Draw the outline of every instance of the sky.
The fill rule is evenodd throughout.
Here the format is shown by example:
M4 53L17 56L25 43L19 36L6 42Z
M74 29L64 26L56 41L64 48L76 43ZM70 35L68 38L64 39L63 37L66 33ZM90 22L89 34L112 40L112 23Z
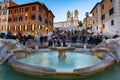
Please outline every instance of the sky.
M79 20L83 20L84 17L85 19L85 14L86 12L90 12L92 10L96 3L102 1L100 0L12 0L15 2L19 4L23 4L37 1L42 2L46 5L48 9L52 11L55 16L54 21L55 22L67 21L66 20L66 14L68 10L71 12L73 12L77 9L79 13Z

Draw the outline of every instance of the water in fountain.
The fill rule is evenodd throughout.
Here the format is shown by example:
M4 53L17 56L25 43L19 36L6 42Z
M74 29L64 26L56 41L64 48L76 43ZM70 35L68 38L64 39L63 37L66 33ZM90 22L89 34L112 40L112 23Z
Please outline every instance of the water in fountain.
M90 55L84 54L80 54L76 52L71 52L73 51L69 52L70 51L66 52L67 57L64 59L58 57L58 52L54 51L50 51L52 52L45 52L38 54L34 55L30 55L32 56L19 60L23 63L25 63L31 65L46 67L53 68L57 70L57 72L73 72L74 69L78 68L82 68L94 65L100 62L101 62L101 60Z

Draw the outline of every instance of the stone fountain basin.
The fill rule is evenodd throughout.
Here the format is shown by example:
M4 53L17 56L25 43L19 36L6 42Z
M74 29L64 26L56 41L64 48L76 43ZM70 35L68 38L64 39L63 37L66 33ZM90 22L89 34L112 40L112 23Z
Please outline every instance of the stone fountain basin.
M109 55L105 55L107 56L102 60L103 61L95 65L83 68L78 69L74 69L73 72L57 72L56 69L53 69L51 68L38 66L30 65L20 62L18 58L17 58L15 54L14 57L13 55L10 59L9 57L8 63L11 67L12 69L18 72L23 73L29 75L40 76L44 76L48 75L46 76L59 77L69 77L82 76L89 75L97 73L101 71L103 71L114 64L115 60L114 58Z
M59 50L64 51L71 50L75 50L75 47L51 47L48 49L55 50Z

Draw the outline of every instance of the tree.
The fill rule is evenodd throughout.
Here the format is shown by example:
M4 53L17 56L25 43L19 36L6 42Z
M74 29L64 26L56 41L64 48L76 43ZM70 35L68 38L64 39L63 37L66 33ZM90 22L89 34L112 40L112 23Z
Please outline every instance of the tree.
M86 12L85 15L87 17L89 17L89 12Z
M83 27L83 25L82 21L78 21L78 27Z

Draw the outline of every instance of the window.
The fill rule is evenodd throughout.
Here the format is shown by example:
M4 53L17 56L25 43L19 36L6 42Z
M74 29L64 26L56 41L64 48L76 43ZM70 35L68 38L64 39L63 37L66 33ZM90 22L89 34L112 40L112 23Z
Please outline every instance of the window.
M103 24L103 29L105 29L105 24Z
M0 5L0 10L2 8Z
M45 23L48 24L48 20L46 19L45 18Z
M23 11L23 8L20 8L20 13L24 12Z
M6 18L2 19L2 22L5 22L6 20Z
M38 25L38 29L41 30L42 30L42 25Z
M27 29L27 25L25 25L25 31L27 31L28 27Z
M17 21L17 17L15 17L14 20L15 23Z
M10 18L8 18L8 22L11 22L13 20Z
M32 31L36 30L35 29L35 25L33 23L31 30Z
M43 8L39 7L39 12L43 13L42 12L42 9Z
M40 21L42 21L42 18L40 14L38 17L39 22Z
M35 14L34 16L33 14L31 17L31 20L35 20L36 18Z
M5 26L2 26L2 31L5 31Z
M102 15L102 20L106 19L105 18L105 14Z
M11 27L9 25L8 27L8 32L10 32L11 31Z
M2 14L2 12L0 12L0 17Z
M20 24L19 29L19 31L22 31L22 26Z
M23 17L19 17L19 21L22 21L23 19Z
M111 20L111 25L114 25L114 20Z
M104 9L104 3L102 6L102 9Z
M45 11L45 16L48 17L48 13L46 12Z
M7 5L5 5L5 8L7 8Z
M114 7L109 10L109 15L115 14L114 13Z
M18 13L18 9L15 9L15 13Z
M17 26L14 26L14 30L16 33L17 29Z
M110 0L110 2L113 2L113 0Z
M93 15L94 17L94 12Z
M9 10L9 14L12 14L12 10Z
M7 13L7 11L3 11L3 15L6 15Z
M71 18L69 17L71 16L67 15L68 18Z
M35 11L36 10L36 6L33 6L32 9L32 11Z
M27 6L25 9L25 12L28 12L29 10L29 8Z
M98 31L98 26L96 28Z

